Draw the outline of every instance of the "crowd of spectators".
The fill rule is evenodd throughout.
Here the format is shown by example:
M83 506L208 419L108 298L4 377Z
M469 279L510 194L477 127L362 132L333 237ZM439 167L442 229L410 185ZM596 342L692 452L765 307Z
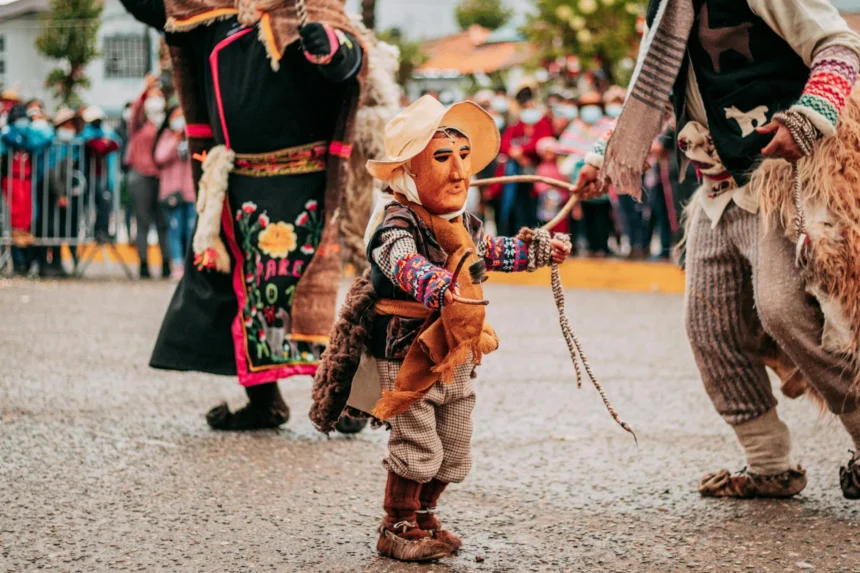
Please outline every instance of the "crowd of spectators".
M566 181L575 181L588 153L612 128L622 109L626 94L623 88L612 86L602 91L587 89L580 91L547 89L533 82L525 82L509 95L504 89L479 91L470 97L492 114L502 134L500 154L495 162L476 177L481 178L508 175L534 174ZM682 177L672 127L668 125L665 133L653 143L648 172L643 181L643 200L639 202L610 188L609 193L602 197L578 203L569 216L554 230L573 234L576 254L591 257L624 257L634 259L669 260L674 246L682 235L680 217L683 207L698 186L695 170L691 168ZM568 190L541 183L512 183L473 189L473 210L501 235L515 234L523 226L532 226L552 220L570 198Z
M12 254L15 273L56 278L68 276L62 261L60 242L67 242L76 261L77 245L83 237L102 243L116 240L118 228L123 227L128 240L136 243L140 264L138 276L145 279L154 276L148 260L148 239L150 228L154 226L162 254L161 277L177 280L182 276L184 256L195 224L194 193L184 118L176 102L167 100L156 77L149 77L139 98L125 106L120 118L110 118L97 106L61 107L52 114L47 113L42 102L36 99L26 100L11 88L0 93L0 183L13 242Z

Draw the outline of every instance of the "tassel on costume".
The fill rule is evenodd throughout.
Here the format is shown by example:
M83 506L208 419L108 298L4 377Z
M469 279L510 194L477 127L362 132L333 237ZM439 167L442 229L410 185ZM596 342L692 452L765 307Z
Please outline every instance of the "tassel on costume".
M393 391L383 390L382 396L375 406L370 415L380 420L388 420L407 411L412 404L423 397L426 391L419 392L403 391Z
M231 264L226 248L220 236L222 213L226 197L229 175L233 168L236 153L221 145L212 148L207 154L204 161L199 186L197 203L198 221L192 243L195 255L194 262L199 270L210 269L229 274Z

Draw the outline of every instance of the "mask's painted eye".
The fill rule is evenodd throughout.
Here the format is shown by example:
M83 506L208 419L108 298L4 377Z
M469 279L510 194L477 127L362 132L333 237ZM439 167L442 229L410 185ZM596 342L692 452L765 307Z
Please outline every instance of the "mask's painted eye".
M470 154L470 149L468 146L464 146L460 148L460 156L463 160L467 158Z
M445 149L440 149L435 152L433 156L436 161L442 163L447 162L449 158L453 155L453 149L443 148Z

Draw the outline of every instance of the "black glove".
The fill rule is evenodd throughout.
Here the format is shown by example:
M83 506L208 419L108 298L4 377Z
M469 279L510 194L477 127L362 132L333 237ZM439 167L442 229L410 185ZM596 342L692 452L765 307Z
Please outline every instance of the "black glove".
M318 58L330 58L339 46L337 45L332 46L332 39L336 38L329 28L321 23L311 22L300 28L299 32L301 36L302 46L306 54Z

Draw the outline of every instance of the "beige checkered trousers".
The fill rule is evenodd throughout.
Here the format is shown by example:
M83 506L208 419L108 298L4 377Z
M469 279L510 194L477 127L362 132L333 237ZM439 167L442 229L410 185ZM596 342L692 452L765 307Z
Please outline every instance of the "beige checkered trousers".
M436 383L421 400L417 401L403 414L397 416L392 420L388 448L389 452L383 463L386 469L404 478L425 484L434 478L447 483L461 483L471 470L472 459L471 455L472 415L476 399L470 375L473 369L472 363L457 367L454 380L451 384ZM382 389L392 390L401 365L400 361L376 360Z

